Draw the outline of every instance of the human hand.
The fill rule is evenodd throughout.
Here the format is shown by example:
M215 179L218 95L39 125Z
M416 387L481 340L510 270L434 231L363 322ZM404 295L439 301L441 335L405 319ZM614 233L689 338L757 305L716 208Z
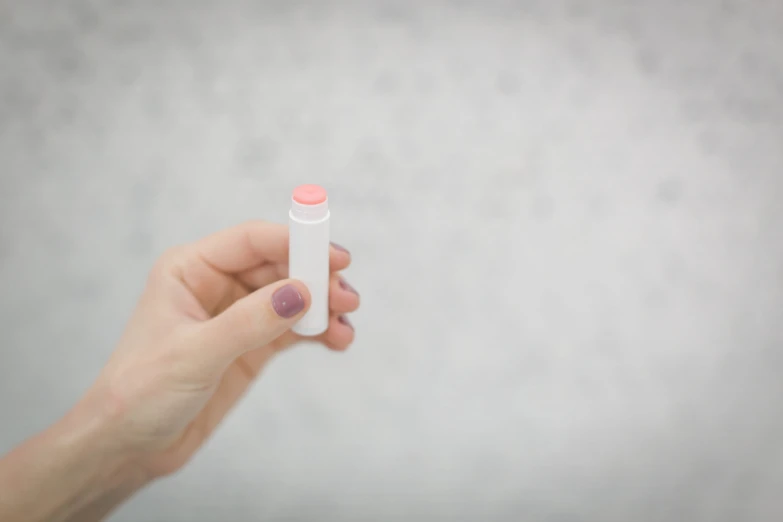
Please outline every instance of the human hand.
M196 452L275 354L303 339L289 330L308 309L310 296L303 283L287 278L288 230L285 226L253 221L167 252L154 266L137 307L114 353L90 390L62 419L0 458L0 520L11 522L101 521L124 500L151 481L180 469ZM359 307L359 295L337 273L350 265L350 253L334 245L330 249L329 329L315 340L335 351L346 350L355 333L344 315Z
M288 227L262 222L251 222L215 234L189 245L174 248L164 254L151 271L145 290L121 340L106 366L83 400L108 419L119 450L134 457L130 461L151 479L172 473L188 461L243 394L272 356L303 339L289 329L308 310L310 297L306 287L300 282L288 278ZM353 340L354 330L343 314L356 310L359 305L359 295L338 274L351 263L350 253L334 244L330 250L331 277L329 303L331 315L328 331L314 339L334 351L344 351Z

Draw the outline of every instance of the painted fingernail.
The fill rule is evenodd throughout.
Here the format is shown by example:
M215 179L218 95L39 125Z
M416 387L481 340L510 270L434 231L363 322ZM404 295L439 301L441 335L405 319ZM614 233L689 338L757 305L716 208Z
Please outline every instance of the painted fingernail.
M288 284L274 291L272 298L272 304L275 311L278 315L284 318L290 318L302 311L305 305L304 298L294 285Z
M338 321L342 324L348 326L351 330L355 330L352 324L345 315L341 315L338 317Z
M332 247L339 251L350 254L350 253L347 249L340 245L333 242L331 242Z
M343 279L342 278L339 280L339 284L342 289L352 293L358 296L359 295L358 291Z

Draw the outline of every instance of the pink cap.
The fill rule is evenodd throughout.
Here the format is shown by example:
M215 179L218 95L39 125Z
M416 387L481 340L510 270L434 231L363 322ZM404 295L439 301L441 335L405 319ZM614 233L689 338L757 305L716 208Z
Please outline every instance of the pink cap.
M325 189L319 185L307 184L305 185L301 185L295 188L292 196L294 201L300 204L307 205L317 205L323 203L327 200L327 193Z

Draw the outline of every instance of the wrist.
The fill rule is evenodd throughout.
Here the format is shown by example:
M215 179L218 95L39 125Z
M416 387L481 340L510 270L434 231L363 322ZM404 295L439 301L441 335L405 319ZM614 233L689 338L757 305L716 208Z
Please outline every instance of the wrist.
M45 521L100 520L129 496L143 487L150 480L134 463L134 458L115 443L118 439L114 422L88 400L84 400L48 429L25 442L0 461L0 520Z
M81 461L90 464L87 468L93 482L109 488L138 489L144 486L151 480L137 463L139 460L132 450L121 443L125 440L121 433L123 426L118 417L105 409L103 401L92 401L87 397L81 401L65 416L51 428L54 438L60 441L61 449L71 454L80 456Z

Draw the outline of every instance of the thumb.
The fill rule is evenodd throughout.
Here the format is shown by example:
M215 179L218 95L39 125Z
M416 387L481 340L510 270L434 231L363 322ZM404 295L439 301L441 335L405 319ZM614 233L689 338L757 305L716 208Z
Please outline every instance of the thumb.
M310 304L310 295L306 287L302 282L292 279L285 279L264 287L238 300L219 315L202 324L202 328L199 334L199 349L204 355L204 362L216 369L221 370L235 359L247 351L259 348L273 341L287 331L304 315Z

